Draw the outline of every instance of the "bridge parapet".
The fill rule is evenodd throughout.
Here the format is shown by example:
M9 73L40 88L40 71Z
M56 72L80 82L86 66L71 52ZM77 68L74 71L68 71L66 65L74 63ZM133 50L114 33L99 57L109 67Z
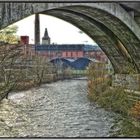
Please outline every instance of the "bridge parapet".
M51 9L54 9L54 16L59 16L64 18L64 20L68 18L76 25L82 28L87 32L90 37L94 36L94 33L92 27L94 27L94 31L98 31L103 35L107 35L106 39L100 37L95 39L97 39L99 46L103 45L104 51L106 48L106 53L112 61L111 61L114 67L118 73L123 73L119 70L124 66L128 64L125 62L131 63L134 68L140 73L140 52L139 54L140 48L139 46L140 42L140 29L133 18L117 3L73 3L75 2L67 3L47 3L47 0L46 3L11 3L1 3L0 6L0 29L1 29L13 23L33 14L38 13L42 13L46 11L46 14L48 14L48 11L51 12ZM120 41L123 45L127 53L127 55L119 48L121 47L117 47L117 41ZM56 11L59 10L70 10L66 12L62 11ZM100 23L100 27L95 24L96 23ZM104 41L108 42L105 45ZM99 28L101 30L96 30ZM100 34L95 34L98 35ZM112 34L113 36L110 35ZM110 46L108 45L111 44ZM112 46L113 43L113 48Z

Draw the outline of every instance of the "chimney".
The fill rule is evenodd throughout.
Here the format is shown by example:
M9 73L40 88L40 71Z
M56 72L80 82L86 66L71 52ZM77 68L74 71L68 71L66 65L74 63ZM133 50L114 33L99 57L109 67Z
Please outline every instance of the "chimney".
M34 34L35 38L35 42L36 46L38 44L40 44L40 23L39 14L35 14L35 33L34 31L35 35Z

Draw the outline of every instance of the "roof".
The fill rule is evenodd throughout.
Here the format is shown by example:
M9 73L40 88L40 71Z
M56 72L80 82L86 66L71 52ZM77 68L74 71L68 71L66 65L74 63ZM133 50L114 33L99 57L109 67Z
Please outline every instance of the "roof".
M36 45L35 48L36 51L41 51L54 50L52 51L58 50L56 51L61 50L59 51L64 50L75 50L90 51L100 51L101 49L96 45L92 45L78 44L47 44L49 45L45 44L47 45Z
M78 70L82 70L86 69L86 68L89 64L91 61L91 60L85 57L82 57L75 60L76 61L71 61L67 59L63 58L56 58L51 60L50 62L54 63L55 64L60 66L60 64L65 67L70 67Z

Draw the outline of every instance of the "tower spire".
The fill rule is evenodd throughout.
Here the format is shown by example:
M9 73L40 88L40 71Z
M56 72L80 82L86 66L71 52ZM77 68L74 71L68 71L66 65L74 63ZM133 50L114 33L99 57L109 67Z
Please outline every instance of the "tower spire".
M49 37L47 28L45 28L44 36L42 38L42 44L50 44L50 37Z
M45 28L44 37L48 37L48 32L47 28Z

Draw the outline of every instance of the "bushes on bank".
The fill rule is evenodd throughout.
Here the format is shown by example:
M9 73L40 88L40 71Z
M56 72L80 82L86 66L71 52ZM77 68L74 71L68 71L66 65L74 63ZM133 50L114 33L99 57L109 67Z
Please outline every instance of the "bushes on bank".
M137 101L134 106L130 109L130 115L135 118L135 119L140 121L140 101Z
M121 87L112 88L111 85L112 82L110 81L112 80L110 76L108 76L107 72L104 71L105 69L103 64L97 64L95 65L91 65L89 68L89 72L88 74L89 78L88 87L89 95L88 93L88 98L97 102L100 106L112 111L127 115L129 115L129 113L128 113L130 109L133 105L133 102L130 100L129 99L128 94L124 91L125 90ZM99 68L99 72L98 70Z
M128 110L132 107L132 103L129 99L126 92L121 88L111 88L113 89L108 88L107 90L103 92L103 94L99 97L98 102L101 106L114 111L122 114L126 115L128 114Z

